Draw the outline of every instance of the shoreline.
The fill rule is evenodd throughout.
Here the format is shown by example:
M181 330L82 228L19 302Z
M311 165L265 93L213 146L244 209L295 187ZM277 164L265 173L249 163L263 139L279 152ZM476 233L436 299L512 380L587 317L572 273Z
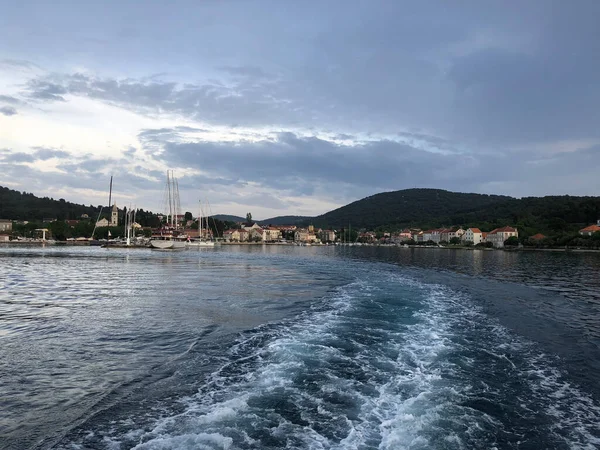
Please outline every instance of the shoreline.
M398 245L362 244L358 245L354 244L350 247L377 247L407 249L433 249L454 250L477 251L494 251L517 252L553 252L576 253L600 253L600 249L568 248L532 248L528 247L516 248L497 248L454 246L425 246L413 245L406 247ZM9 246L61 246L115 248L129 248L136 249L151 248L148 246L133 245L129 246L121 245L92 245L88 242L69 242L59 241L55 242L39 241L18 241L0 241L0 246L4 245ZM257 246L268 245L302 247L347 247L347 245L324 244L298 245L292 242L220 242L220 246Z

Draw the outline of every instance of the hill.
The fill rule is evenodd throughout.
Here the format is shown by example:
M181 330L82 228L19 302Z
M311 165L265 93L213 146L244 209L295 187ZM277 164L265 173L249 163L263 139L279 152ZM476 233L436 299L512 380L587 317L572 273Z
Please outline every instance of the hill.
M261 225L298 225L307 223L313 220L315 218L308 216L299 216L292 215L288 216L279 216L263 220L259 220L258 223Z
M15 221L27 221L40 223L46 219L52 220L57 219L58 221L80 219L82 215L87 214L89 218L94 224L100 212L101 206L86 205L69 202L62 198L57 200L49 197L38 197L31 193L21 192L0 186L0 219L9 219ZM136 215L136 221L143 226L156 226L158 223L158 219L152 212L139 209ZM110 214L110 209L105 205L101 216L108 218ZM121 218L123 217L123 209L119 209L119 213Z
M225 222L244 222L247 220L243 217L232 215L222 214L212 215L211 217L218 220Z
M320 227L343 227L349 224L354 228L383 229L393 230L408 227L435 228L456 225L467 227L478 227L484 230L488 230L509 224L517 227L525 235L531 235L538 232L551 234L576 232L583 225L594 223L600 218L600 197L555 196L515 198L504 196L467 193L459 193L433 189L409 189L399 191L377 194L355 202L314 218L313 223Z
M100 207L82 205L69 202L64 199L57 200L47 197L38 197L30 193L25 192L21 192L0 186L0 218L15 220L41 221L46 218L55 218L60 220L80 218L83 214L87 214L89 217L94 218L99 214Z
M451 225L450 218L459 213L468 213L491 205L509 201L512 197L493 195L466 193L459 193L435 189L409 189L377 194L354 202L347 205L314 218L314 226L325 227L343 227L350 223L352 227L373 229L381 226L394 227L428 225L432 226Z

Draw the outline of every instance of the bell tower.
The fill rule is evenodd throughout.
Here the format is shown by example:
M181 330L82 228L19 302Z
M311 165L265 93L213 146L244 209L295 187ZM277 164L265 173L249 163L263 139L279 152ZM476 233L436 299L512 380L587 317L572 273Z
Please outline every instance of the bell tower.
M118 209L116 203L115 203L112 208L111 218L110 222L110 226L118 226Z

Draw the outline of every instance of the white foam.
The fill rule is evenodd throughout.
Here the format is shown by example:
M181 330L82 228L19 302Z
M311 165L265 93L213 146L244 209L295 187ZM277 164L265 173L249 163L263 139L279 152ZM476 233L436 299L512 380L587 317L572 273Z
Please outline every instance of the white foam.
M441 286L424 284L403 276L376 275L364 272L361 279L340 289L329 298L326 307L319 305L278 327L264 326L248 337L242 336L229 352L229 361L208 378L197 394L184 400L184 413L159 419L151 429L139 437L137 449L212 448L234 448L238 445L262 446L261 433L290 448L340 448L420 449L442 446L449 448L498 447L491 437L504 430L503 420L468 402L503 398L504 393L490 381L470 376L482 359L481 350L493 369L507 371L514 380L530 387L532 398L525 391L516 404L520 413L533 415L538 405L544 405L544 413L555 419L548 432L555 432L555 442L575 448L592 448L600 443L595 437L593 426L600 422L600 414L593 400L565 381L545 355L536 355L534 346L517 338L482 313L469 299ZM384 306L391 310L385 316L373 319L363 316L363 311L380 311ZM398 292L410 296L397 305L392 297ZM481 341L472 340L470 332ZM406 314L414 307L412 317Z

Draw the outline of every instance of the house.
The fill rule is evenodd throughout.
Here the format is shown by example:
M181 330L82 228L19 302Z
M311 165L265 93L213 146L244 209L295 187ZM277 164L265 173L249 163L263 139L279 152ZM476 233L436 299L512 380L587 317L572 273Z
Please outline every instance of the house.
M482 231L478 228L468 228L462 236L461 239L464 242L471 242L475 245L479 244L479 243L483 242L483 235Z
M486 242L491 242L495 248L504 248L504 241L511 237L518 237L518 233L517 229L509 226L504 227L495 229L488 233L486 238Z
M72 228L79 223L79 220L71 220L67 219L69 220L65 220L65 223L71 227Z
M309 233L308 229L300 228L299 228L295 230L294 235L294 241L299 242L305 242L309 241Z
M310 232L309 229L305 229L299 228L294 232L294 241L299 242L315 242L318 240L315 234Z
M538 241L542 240L546 238L546 236L540 233L538 233L534 235L530 237L529 236L529 240L534 241Z
M413 238L412 235L411 231L407 229L403 229L397 236L402 240L409 240Z
M254 228L253 227L248 230L249 236L249 240L252 241L259 241L259 240L264 242L266 239L266 231L264 230L260 227Z
M427 242L433 240L432 238L433 234L433 230L426 230L422 232L422 237L421 241L423 242Z
M331 230L321 230L319 234L321 241L326 242L333 242L336 240L336 236L335 231Z
M360 242L367 243L371 243L375 241L376 239L376 234L373 232L363 232L358 235L358 239Z
M280 240L282 235L280 229L276 227L269 226L269 227L264 228L265 236L265 241L271 242Z
M103 218L96 222L96 227L108 227L109 225L109 221L105 218Z
M241 242L245 242L249 241L250 238L249 233L247 230L243 229L239 229L238 232L239 237L238 241Z
M10 236L7 234L0 234L0 242L6 242L10 241Z
M599 220L597 225L591 225L580 230L579 234L583 236L591 236L595 233L600 231L600 220Z
M240 240L240 230L238 229L230 229L232 230L227 230L223 232L223 236L224 240L231 242L239 242Z
M0 232L11 232L12 230L12 221L10 220L4 219L0 219Z

